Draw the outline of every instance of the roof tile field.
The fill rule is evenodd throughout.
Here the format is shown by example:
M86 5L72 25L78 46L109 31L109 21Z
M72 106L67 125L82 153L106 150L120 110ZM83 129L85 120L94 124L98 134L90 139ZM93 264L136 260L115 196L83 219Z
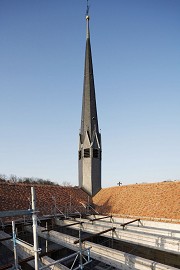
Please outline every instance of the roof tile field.
M136 184L124 186L112 187L103 189L99 192L93 197L93 202L99 212L109 214L115 214L120 216L145 217L171 219L180 220L180 181L176 181L172 182L165 182L146 184Z
M53 213L53 209L56 203L57 208L62 212L66 209L71 207L82 207L81 203L87 204L88 196L85 192L78 188L74 187L53 186L51 185L34 185L36 194L37 202L37 209L40 210L41 215L45 214L49 214ZM31 185L27 184L21 184L15 183L17 184L2 183L4 184L0 184L0 196L1 202L0 207L0 211L15 210L23 209L24 210L30 208L31 192Z
M180 181L175 181L173 182L165 182L146 184L138 184L114 187L104 188L93 197L93 202L96 209L99 213L130 217L156 218L176 220L180 220ZM53 208L55 204L60 211L66 211L65 209L72 207L79 209L79 207L83 207L81 203L86 204L88 203L88 195L82 190L76 187L67 187L47 185L35 185L35 188L37 200L37 209L40 210L40 214L46 214L53 213ZM31 190L30 192L31 186L28 184L18 184L0 183L0 196L1 202L0 207L0 211L23 209L30 209Z

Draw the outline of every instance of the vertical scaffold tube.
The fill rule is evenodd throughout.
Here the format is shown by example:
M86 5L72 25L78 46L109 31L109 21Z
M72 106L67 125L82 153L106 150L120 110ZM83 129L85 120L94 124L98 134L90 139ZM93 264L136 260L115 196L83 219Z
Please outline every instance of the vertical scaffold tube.
M35 266L35 270L39 270L39 256L38 251L39 253L38 246L38 242L37 227L37 223L36 206L36 200L35 191L34 187L31 187L32 204L32 208L33 212L32 216L33 224L33 234L34 246L34 250Z
M15 225L15 221L12 221L12 227L13 241L14 256L14 269L16 270L20 269L18 267L18 259L16 247L16 238Z

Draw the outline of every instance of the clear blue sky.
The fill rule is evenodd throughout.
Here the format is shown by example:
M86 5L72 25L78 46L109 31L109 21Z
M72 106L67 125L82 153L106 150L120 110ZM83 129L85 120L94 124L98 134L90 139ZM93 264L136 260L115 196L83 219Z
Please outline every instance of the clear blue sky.
M102 171L102 183L103 187L116 185L119 180L125 184L161 181L169 179L180 179L180 14L180 0L90 0L90 27L99 122L102 135L103 150ZM86 24L85 20L86 0L0 0L0 173L8 175L13 174L24 177L39 177L60 182L67 181L74 185L78 185L78 136L80 125L84 64Z

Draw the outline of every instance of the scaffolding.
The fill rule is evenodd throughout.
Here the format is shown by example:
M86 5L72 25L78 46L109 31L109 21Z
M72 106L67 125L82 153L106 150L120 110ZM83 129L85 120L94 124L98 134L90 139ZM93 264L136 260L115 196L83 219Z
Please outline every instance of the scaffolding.
M12 222L12 236L1 239L1 243L6 240L12 240L13 244L14 263L12 269L13 270L21 270L21 265L20 267L18 259L17 244L23 248L34 255L24 260L25 261L34 260L34 270L40 270L47 269L51 266L64 262L70 259L74 258L73 262L70 269L73 270L80 269L84 269L84 266L91 262L90 253L90 248L83 249L81 242L81 222L75 222L80 224L79 231L79 250L76 252L70 255L55 261L45 266L40 266L40 254L42 250L39 247L37 229L38 225L38 221L41 222L37 215L39 213L36 209L36 201L35 188L31 186L31 204L30 202L31 209L25 210L18 210L4 211L0 212L0 216L1 226L3 230L5 227L4 222L3 224L2 218L12 217L19 216L23 216L23 224L24 226L28 225L32 225L33 231L33 245L17 237L16 230L16 224L14 220ZM54 217L61 216L64 218L69 218L69 214L73 215L72 214L72 205L70 205L71 212L67 210L65 215L57 206L55 197L53 197L54 203ZM31 216L32 220L26 223L26 216ZM76 208L75 212L81 219L81 214ZM46 231L49 231L48 226L46 221ZM9 268L9 264L3 268L4 269ZM46 243L46 253L48 253L47 250L47 240ZM79 266L76 265L79 260Z

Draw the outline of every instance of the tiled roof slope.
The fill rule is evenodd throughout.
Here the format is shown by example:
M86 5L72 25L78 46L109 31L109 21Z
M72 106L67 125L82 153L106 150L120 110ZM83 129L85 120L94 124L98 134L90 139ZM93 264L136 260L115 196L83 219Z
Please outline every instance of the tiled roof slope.
M37 208L40 212L41 215L46 214L51 214L53 209L54 198L56 202L56 206L62 211L65 211L65 208L70 207L70 203L72 207L78 208L82 207L81 202L87 205L88 196L85 192L78 188L74 187L67 187L47 185L34 185L36 194L37 202ZM31 191L31 185L27 184L18 184L0 183L0 211L14 210L21 209L27 209L30 207Z
M103 189L97 194L93 197L93 201L96 206L96 209L102 213L109 213L116 214L120 216L129 216L158 218L173 219L180 219L180 180L175 182L167 182L144 184L136 184L124 186L112 187Z

